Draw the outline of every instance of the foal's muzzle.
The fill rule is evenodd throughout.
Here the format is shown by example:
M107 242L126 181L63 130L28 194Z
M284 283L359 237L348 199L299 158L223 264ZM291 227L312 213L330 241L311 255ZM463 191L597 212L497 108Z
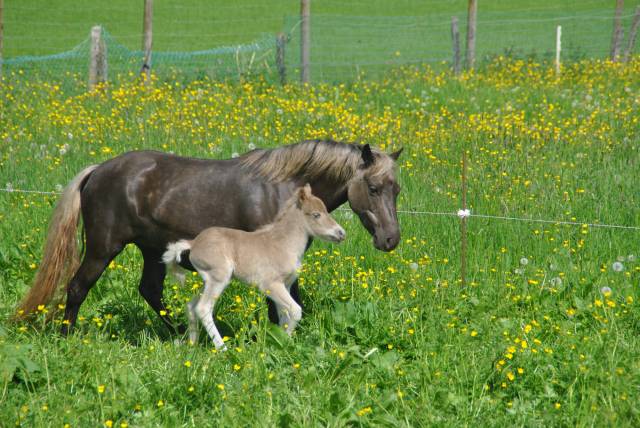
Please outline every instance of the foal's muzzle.
M332 232L333 242L334 242L338 243L343 241L346 237L346 233L344 229L342 227L338 226L338 227L334 229L333 234Z

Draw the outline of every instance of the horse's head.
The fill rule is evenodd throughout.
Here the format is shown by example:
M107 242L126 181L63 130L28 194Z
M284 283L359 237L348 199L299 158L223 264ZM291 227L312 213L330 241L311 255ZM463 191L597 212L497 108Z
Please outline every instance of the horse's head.
M367 144L361 147L362 161L357 174L348 184L348 200L352 210L356 213L367 230L373 237L374 246L379 250L390 251L396 247L400 240L400 231L397 217L396 202L400 189L395 177L395 162L403 149L389 155L379 152L372 152L371 147Z
M342 227L330 216L325 205L321 199L313 195L310 184L305 185L296 191L296 206L302 211L307 231L311 236L331 242L340 242L345 239L346 233Z

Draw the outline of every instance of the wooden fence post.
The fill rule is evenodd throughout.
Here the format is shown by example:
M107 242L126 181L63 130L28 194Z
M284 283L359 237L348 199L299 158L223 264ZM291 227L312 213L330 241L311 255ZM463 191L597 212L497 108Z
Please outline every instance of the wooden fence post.
M556 31L556 46L555 67L556 75L560 76L561 70L561 39L562 27L558 24Z
M466 59L466 63L467 67L471 69L475 66L475 52L476 32L477 10L477 0L468 0L467 32Z
M452 17L451 27L453 48L453 70L455 75L459 75L460 71L460 42L459 37L458 18L455 16Z
M276 66L278 70L281 85L286 85L286 77L285 54L285 49L287 38L284 33L278 33L276 40Z
M3 44L4 24L3 16L4 6L4 0L0 0L0 81L2 81L3 71Z
M624 56L624 62L629 62L634 50L637 35L640 24L640 6L638 6L635 11L630 31L627 45Z
M624 0L616 0L616 6L614 18L614 25L612 37L612 42L610 56L611 61L617 61L619 58L621 46L623 38L623 31L621 19L622 11L623 13Z
M460 216L461 222L460 228L461 232L461 280L462 286L466 286L467 249L467 215L463 213L467 210L467 159L466 148L463 148L462 161L462 173L461 177L462 185L462 193L461 198L463 215Z
M150 82L150 78L152 47L152 26L153 4L153 0L145 0L144 3L143 32L143 44L142 48L144 56L141 72L145 79L145 82Z
M91 30L90 64L89 67L89 89L94 90L99 83L104 83L107 79L107 55L106 46L102 35L103 31L101 26L94 26Z
M310 80L310 4L311 0L301 0L301 83L308 83Z

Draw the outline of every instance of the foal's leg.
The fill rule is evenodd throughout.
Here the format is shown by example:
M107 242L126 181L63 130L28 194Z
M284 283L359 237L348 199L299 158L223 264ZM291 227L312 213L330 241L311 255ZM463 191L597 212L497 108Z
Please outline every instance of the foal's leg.
M175 334L178 333L172 322L168 314L169 313L163 301L163 285L166 274L166 266L162 261L162 256L163 252L150 248L138 245L142 253L144 261L142 276L139 285L139 292L147 302L158 315L171 332Z
M298 280L297 276L294 281L289 285L289 293L296 303L302 307L303 305L300 294ZM279 323L279 318L278 309L275 303L271 299L267 299L268 309L268 314L269 320L273 323L278 323L282 326L282 322ZM313 241L313 238L310 238L307 243L305 251L310 247Z
M213 315L213 310L216 302L230 281L231 277L230 270L227 275L221 275L217 272L198 271L204 280L205 288L202 294L195 304L192 305L193 299L188 306L188 310L192 312L191 316L195 315L201 321L214 343L216 349L227 350L224 342L214 322ZM190 331L190 336L193 336L193 331Z
M268 309L268 316L270 321L275 324L283 325L282 315L278 306L272 298L269 295L267 299ZM296 278L294 282L289 286L289 293L293 300L301 307L302 307L301 299L299 293L298 279Z
M278 314L280 318L280 325L284 327L286 332L291 335L302 316L302 308L291 296L284 283L280 282L274 282L263 288L276 305L278 308Z

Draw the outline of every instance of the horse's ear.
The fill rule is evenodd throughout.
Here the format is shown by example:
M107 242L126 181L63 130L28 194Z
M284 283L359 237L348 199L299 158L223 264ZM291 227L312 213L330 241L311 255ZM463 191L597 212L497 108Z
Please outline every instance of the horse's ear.
M362 153L362 157L364 164L364 168L367 168L373 164L375 160L369 144L365 144L361 149Z
M390 154L390 157L394 159L394 161L397 161L399 157L403 150L403 148L400 148L400 149Z

